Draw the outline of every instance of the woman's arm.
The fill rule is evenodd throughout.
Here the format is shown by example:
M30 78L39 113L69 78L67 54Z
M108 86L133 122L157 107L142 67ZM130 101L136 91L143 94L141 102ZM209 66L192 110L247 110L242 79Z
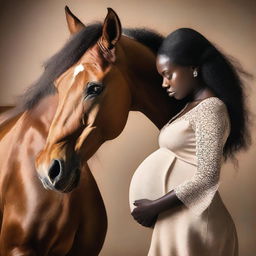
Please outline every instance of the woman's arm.
M173 189L179 199L185 204L188 209L192 211L196 215L201 215L203 212L210 204L220 184L220 172L222 163L223 151L224 146L230 131L228 112L224 103L219 101L204 101L190 117L191 126L195 132L196 144L197 169L194 175L189 179L180 184Z

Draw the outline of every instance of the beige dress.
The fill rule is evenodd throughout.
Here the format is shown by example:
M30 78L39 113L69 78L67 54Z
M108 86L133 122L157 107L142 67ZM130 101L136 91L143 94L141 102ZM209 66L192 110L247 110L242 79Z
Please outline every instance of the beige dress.
M220 182L220 172L223 161L223 148L230 131L230 120L226 106L223 101L216 97L210 97L203 100L190 110L183 114L182 113L186 106L161 129L158 139L159 148L148 156L137 168L131 180L129 191L129 201L131 212L134 208L133 201L141 199L157 199L174 189L177 196L183 203L181 206L162 212L158 217L154 226L148 256L238 256L238 239L235 225L231 216L221 198L218 189Z

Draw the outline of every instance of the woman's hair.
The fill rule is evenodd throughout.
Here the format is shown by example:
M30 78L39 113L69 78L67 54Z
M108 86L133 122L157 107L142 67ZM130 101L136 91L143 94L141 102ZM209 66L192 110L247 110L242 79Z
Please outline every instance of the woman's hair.
M184 66L194 66L199 68L199 77L201 80L203 85L211 89L219 99L221 99L226 105L228 110L231 123L231 130L223 150L224 160L226 161L229 156L235 163L236 167L238 166L238 162L234 155L234 153L242 149L245 150L251 145L251 137L249 125L253 124L251 117L252 114L246 106L246 100L247 96L244 89L245 83L240 76L241 75L252 78L252 75L243 70L239 62L232 57L223 54L214 44L209 41L200 33L190 28L180 28L168 35L164 40L158 51L158 55L166 55L173 64Z

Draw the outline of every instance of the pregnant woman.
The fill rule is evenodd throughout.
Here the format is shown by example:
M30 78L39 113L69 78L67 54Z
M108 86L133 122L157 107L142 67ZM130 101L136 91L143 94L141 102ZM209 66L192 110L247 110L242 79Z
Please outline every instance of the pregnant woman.
M220 183L220 174L222 163L228 159L235 160L235 153L242 149L248 148L251 141L249 130L249 111L246 107L244 85L238 73L249 74L239 69L215 46L202 35L193 29L182 28L176 30L166 37L158 52L156 65L159 73L163 76L163 84L170 96L178 100L187 98L186 106L162 127L158 138L159 148L151 154L139 165L132 178L129 191L129 199L132 217L139 223L144 226L153 228L152 236L148 256L238 256L238 240L236 228L232 217L222 200L218 190Z

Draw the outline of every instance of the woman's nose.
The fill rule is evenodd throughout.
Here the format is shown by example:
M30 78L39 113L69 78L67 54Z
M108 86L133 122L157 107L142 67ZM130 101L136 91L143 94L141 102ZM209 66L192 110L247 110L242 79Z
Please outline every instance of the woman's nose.
M169 80L165 78L163 78L162 88L163 87L169 87Z

